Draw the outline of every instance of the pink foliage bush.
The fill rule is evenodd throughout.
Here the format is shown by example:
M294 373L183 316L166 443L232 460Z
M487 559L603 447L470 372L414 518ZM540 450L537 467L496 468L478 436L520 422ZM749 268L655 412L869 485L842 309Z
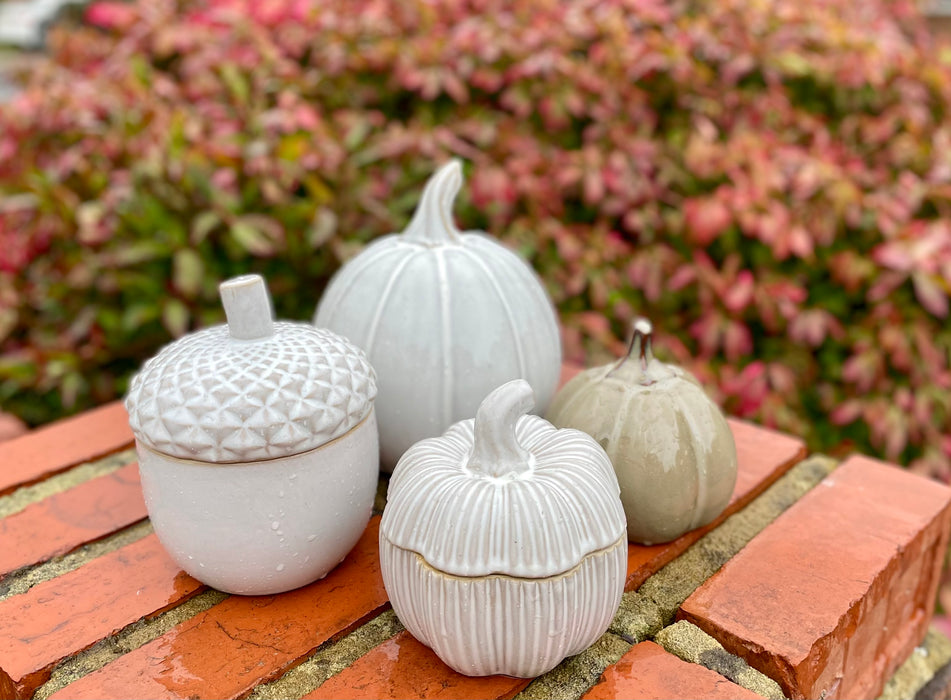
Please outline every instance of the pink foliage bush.
M58 36L52 62L36 72L23 94L0 114L0 403L34 420L119 395L136 364L175 334L219 319L214 283L228 275L255 269L269 276L281 315L307 319L331 273L366 240L404 226L426 175L451 153L471 164L457 219L466 228L485 228L524 253L544 277L563 317L568 358L619 350L630 317L646 313L661 330L659 350L695 371L730 413L805 436L814 449L860 448L947 480L951 475L951 328L947 323L951 276L951 76L910 0L725 0L714 4L689 0L446 0L438 3L361 0L339 4L286 0L151 1L134 4L96 3L89 8L90 28Z

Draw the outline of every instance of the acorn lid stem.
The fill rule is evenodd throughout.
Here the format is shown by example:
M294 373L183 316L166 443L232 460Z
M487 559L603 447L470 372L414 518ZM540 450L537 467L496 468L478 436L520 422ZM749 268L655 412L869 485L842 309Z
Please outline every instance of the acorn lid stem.
M516 379L503 384L490 393L482 402L475 417L473 450L466 466L471 470L489 476L497 477L527 471L531 468L532 456L518 442L515 431L517 420L534 407L534 395L531 386L524 379Z
M461 233L454 223L452 212L454 201L462 183L462 171L461 162L457 159L452 159L436 171L427 182L419 203L411 220L402 235L405 240L431 246L442 244L459 242Z
M270 300L263 278L259 275L244 275L223 282L218 288L227 319L230 335L235 339L249 340L267 337L273 334L273 320Z

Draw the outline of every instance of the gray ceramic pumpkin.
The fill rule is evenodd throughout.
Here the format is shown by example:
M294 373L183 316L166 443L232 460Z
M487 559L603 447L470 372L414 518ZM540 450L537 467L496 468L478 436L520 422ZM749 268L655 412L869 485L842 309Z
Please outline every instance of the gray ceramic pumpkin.
M595 438L610 456L618 478L631 541L651 545L672 540L690 530L708 524L722 512L730 500L736 480L737 462L735 443L726 419L693 376L679 367L659 362L651 352L651 322L637 318L628 354L615 363L583 371L566 384L556 396L546 418L556 426L580 429Z

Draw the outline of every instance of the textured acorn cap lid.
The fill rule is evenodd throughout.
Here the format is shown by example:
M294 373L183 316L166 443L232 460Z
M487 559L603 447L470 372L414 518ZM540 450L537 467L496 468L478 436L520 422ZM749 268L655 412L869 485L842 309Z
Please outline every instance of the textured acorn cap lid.
M276 458L306 452L347 433L370 413L377 390L374 372L363 352L337 334L305 323L273 322L267 289L261 276L249 275L228 280L219 288L229 324L212 327L184 336L147 361L133 379L125 403L135 438L147 447L173 457L219 463L244 462Z
M587 555L612 546L626 534L626 518L621 504L617 479L606 453L591 437L577 430L556 428L540 417L525 414L533 404L531 388L524 380L515 380L496 389L481 405L476 418L455 423L443 436L418 442L405 453L395 469L388 488L388 500L381 525L381 534L392 544L419 554L431 567L448 574L467 577L499 574L524 578L547 578L573 569Z

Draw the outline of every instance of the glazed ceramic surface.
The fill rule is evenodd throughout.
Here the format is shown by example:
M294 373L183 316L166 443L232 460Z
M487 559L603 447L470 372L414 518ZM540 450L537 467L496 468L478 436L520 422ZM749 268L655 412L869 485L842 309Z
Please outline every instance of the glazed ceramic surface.
M192 333L163 349L134 377L126 403L138 448L144 495L156 534L179 565L197 579L227 592L249 594L273 593L294 588L323 576L353 547L370 518L379 465L378 438L373 402L376 394L375 375L363 352L336 334L304 323L273 322L265 284L259 276L244 276L224 283L220 289L229 324Z
M421 439L441 435L453 422L473 416L481 400L494 388L511 379L525 378L535 391L538 411L545 410L556 388L560 372L561 350L556 315L547 293L532 269L518 256L480 232L461 233L453 223L451 208L462 179L460 162L454 160L441 168L428 183L414 217L405 232L380 238L342 268L333 279L317 308L314 324L342 334L366 351L378 375L380 391L376 406L379 417L382 467L389 472L408 446Z
M734 439L726 419L695 379L681 368L658 361L651 352L651 324L645 319L636 320L629 354L618 362L584 371L567 383L556 397L546 417L556 426L576 428L594 437L610 456L619 480L630 540L647 545L669 541L695 528L708 524L722 512L732 496L737 474L737 460Z
M424 440L411 447L393 473L380 533L380 555L384 583L397 616L417 639L431 647L451 668L468 675L504 674L523 677L535 677L591 645L606 629L618 608L626 574L627 538L617 482L606 454L590 437L576 430L558 430L540 417L525 414L532 406L532 390L525 380L514 380L496 389L481 405L475 418L456 423L441 437Z
M229 464L224 466L173 458L138 444L140 475L147 508L156 533L175 561L190 575L215 588L232 593L258 595L293 589L323 577L347 555L367 525L376 491L378 447L375 416L372 411L360 424L330 443L301 454L264 461Z

